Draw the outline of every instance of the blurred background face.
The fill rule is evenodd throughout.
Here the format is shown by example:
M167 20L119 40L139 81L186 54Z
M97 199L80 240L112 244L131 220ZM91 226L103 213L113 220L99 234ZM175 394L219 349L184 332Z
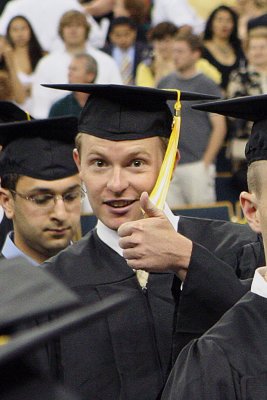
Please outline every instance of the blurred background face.
M226 39L229 38L232 32L234 27L234 23L231 15L228 11L224 10L219 10L214 17L212 24L212 29L213 35L217 37L222 39Z
M89 83L93 81L94 77L95 76L91 73L87 72L87 63L85 58L74 58L71 62L69 67L68 78L69 83L75 84L78 83Z
M113 44L123 50L126 50L134 44L136 37L136 31L129 26L125 24L126 25L121 25L115 26L110 34L110 39Z
M81 46L85 43L86 39L86 30L85 26L75 22L72 23L67 25L62 29L62 37L64 41L67 46Z
M182 72L186 71L188 69L193 66L199 57L199 52L195 51L192 51L192 50L187 42L183 41L175 41L174 46L174 61L177 71Z
M257 67L266 67L267 69L267 38L250 38L247 53L247 57L250 65L253 65Z
M160 55L163 58L169 59L173 57L174 44L175 42L174 38L170 36L166 36L166 37L160 40L153 40L152 44L155 53Z
M9 29L9 34L12 44L16 46L20 47L24 46L28 44L30 40L31 32L29 26L25 20L21 18L15 18L11 23Z

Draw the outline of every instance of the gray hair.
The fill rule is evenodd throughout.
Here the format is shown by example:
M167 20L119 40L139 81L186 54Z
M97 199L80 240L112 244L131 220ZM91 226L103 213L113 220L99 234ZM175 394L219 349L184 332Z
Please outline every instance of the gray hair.
M94 57L86 53L79 53L73 56L76 59L85 59L86 61L86 72L88 73L92 73L95 75L94 82L95 80L97 75L98 69L97 62Z

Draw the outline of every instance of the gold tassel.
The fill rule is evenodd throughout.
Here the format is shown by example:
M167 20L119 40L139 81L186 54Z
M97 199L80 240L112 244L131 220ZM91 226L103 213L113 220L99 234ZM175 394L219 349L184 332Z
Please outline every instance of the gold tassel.
M177 150L180 132L181 118L181 113L180 90L176 90L177 94L177 99L175 105L174 104L175 114L173 119L172 130L168 145L161 168L155 185L150 195L150 199L161 211L164 207L174 167L175 167L175 161Z

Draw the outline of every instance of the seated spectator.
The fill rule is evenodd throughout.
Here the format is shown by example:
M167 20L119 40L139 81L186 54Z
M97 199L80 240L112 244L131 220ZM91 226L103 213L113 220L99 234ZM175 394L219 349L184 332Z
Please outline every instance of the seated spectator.
M130 18L136 23L137 29L137 42L147 42L146 36L147 30L150 23L150 0L115 0L115 4L113 8L113 14L115 18L123 16Z
M179 142L181 160L174 170L167 197L167 201L171 208L186 204L201 204L216 202L215 178L216 174L216 158L225 138L226 130L225 118L215 114L205 114L191 109L188 103L185 102L182 107L181 112L182 121ZM202 43L198 35L190 34L180 33L175 37L174 52L176 71L166 76L159 82L158 87L162 89L169 88L192 92L205 93L219 98L221 95L221 91L218 85L198 71L196 66L197 62L201 56Z
M247 65L231 72L229 79L229 82L227 88L227 97L236 97L266 93L267 93L267 27L265 28L256 28L250 31L245 46L245 53L248 61ZM247 164L245 159L244 146L250 134L251 128L251 122L241 119L231 119L230 124L232 136L229 151L232 162L232 167L235 183L238 187L240 191L247 190ZM238 145L242 151L242 155L238 154L234 149L238 150Z
M18 77L16 69L15 62L12 49L4 36L0 35L0 71L1 75L0 79L1 83L0 100L6 100L13 101L21 105L25 100L25 91L23 86Z
M230 7L224 6L219 6L211 13L207 21L203 36L203 44L204 44L202 56L208 60L212 64L221 72L222 78L221 86L224 91L227 86L230 72L238 67L246 61L242 50L240 41L237 35L237 15Z
M149 30L148 35L149 42L151 43L152 47L151 51L147 58L138 65L136 79L136 84L142 86L155 87L162 78L176 70L174 58L174 49L175 37L177 33L184 30L178 29L176 25L170 22L162 22ZM221 75L217 69L206 60L201 57L197 62L197 69L213 80L219 85L221 81Z
M31 104L31 87L35 68L39 60L43 57L44 53L28 20L22 16L17 16L11 19L7 27L6 37L12 49L14 63L18 78L23 86L25 93L25 102L19 105L29 112L32 113Z
M249 31L252 29L259 27L266 27L267 25L267 4L266 0L254 0L255 3L258 4L259 10L258 15L254 15L252 14L248 20L247 25L247 31Z
M97 64L94 58L87 54L82 53L74 56L69 66L68 81L70 84L81 83L79 84L92 83L95 81L97 74ZM71 93L54 103L51 108L49 113L49 117L53 117L67 115L71 115L79 117L80 113L88 98L88 94L80 92L71 92Z
M194 33L198 34L202 32L204 27L204 23L202 19L198 15L190 4L188 0L154 0L154 4L152 10L151 20L152 26L154 26L161 22L168 21L174 23L178 28L185 27L189 27Z
M33 87L33 117L38 118L43 118L47 117L51 106L57 100L65 96L62 92L41 87L40 84L45 83L68 83L68 68L73 55L83 52L91 55L97 60L98 71L96 83L121 83L121 78L120 73L115 61L108 55L103 52L88 45L87 41L90 31L90 27L84 14L75 10L67 12L61 17L58 30L61 37L64 43L64 49L53 52L41 59L37 66L34 78Z
M147 46L141 42L136 42L137 34L137 28L135 22L131 19L127 17L118 17L113 19L110 26L108 38L109 42L102 50L113 57L119 67L123 82L126 85L135 83L136 71L137 66L142 60L147 49Z
M267 8L266 0L237 0L237 4L235 8L236 11L238 15L238 36L241 40L242 42L247 38L248 28L248 22L251 20L260 16L266 12Z

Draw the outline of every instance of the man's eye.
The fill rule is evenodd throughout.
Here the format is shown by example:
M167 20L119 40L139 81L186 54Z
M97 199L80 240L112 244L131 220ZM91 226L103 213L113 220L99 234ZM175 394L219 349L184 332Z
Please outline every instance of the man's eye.
M81 192L77 191L78 192L74 192L66 193L64 196L64 201L69 202L70 202L74 201L80 197L81 197Z
M103 160L96 160L95 163L96 166L99 167L103 167L105 164Z
M139 167L144 163L140 160L133 160L132 165L135 167Z
M35 202L35 203L39 205L43 205L48 203L53 199L53 195L49 194L42 194L38 195L35 195L31 196L31 200Z

